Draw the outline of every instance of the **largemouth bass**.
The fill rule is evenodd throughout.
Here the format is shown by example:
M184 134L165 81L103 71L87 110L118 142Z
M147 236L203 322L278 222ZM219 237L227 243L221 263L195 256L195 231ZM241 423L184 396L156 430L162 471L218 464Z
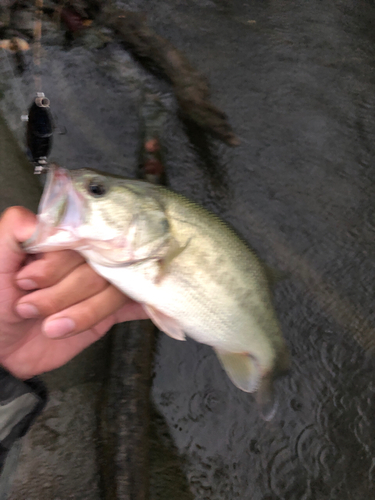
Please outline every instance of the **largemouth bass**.
M276 375L288 370L289 356L273 306L266 270L255 254L229 226L216 216L182 196L160 186L101 174L87 169L69 171L59 167L51 167L39 208L37 229L34 234L25 244L25 249L32 253L71 248L77 250L97 272L134 300L140 302L158 328L175 339L184 340L186 335L213 348L232 382L243 391L256 392L265 417L272 412L272 381Z

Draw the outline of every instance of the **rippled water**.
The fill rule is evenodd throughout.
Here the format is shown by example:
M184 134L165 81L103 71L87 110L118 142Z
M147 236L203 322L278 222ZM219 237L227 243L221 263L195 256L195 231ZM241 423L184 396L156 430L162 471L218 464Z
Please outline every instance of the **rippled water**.
M289 275L275 290L275 304L292 356L292 371L276 383L279 405L275 418L270 422L262 421L252 396L239 391L228 381L211 349L190 340L182 344L163 335L159 338L152 395L158 412L164 417L179 453L185 456L184 467L192 498L216 500L248 499L257 500L354 500L374 498L375 452L375 359L365 352L374 348L375 215L374 116L375 90L373 25L375 17L374 2L336 1L182 1L132 2L134 8L146 9L152 26L178 46L207 75L212 85L214 102L224 109L242 142L237 149L229 149L212 140L204 141L194 129L187 132L177 117L169 87L143 71L117 47L110 46L89 56L82 46L62 54L58 46L48 47L52 62L44 81L58 118L69 133L56 139L53 155L69 167L89 166L131 174L137 149L139 86L158 96L168 118L162 133L166 150L167 174L171 187L210 208L234 225L265 261Z

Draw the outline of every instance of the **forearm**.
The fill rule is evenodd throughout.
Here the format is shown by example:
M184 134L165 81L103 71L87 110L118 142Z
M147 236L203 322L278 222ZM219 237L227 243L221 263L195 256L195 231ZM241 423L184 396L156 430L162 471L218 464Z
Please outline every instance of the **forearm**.
M7 454L16 440L25 434L44 407L47 399L47 393L44 385L39 379L35 378L26 381L22 381L14 377L8 372L0 366L0 474L3 467Z

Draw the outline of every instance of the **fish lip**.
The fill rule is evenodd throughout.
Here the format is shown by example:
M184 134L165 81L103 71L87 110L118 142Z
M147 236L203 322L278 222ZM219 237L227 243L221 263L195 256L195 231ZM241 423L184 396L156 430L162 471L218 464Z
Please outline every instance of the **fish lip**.
M54 205L63 197L67 197L67 193L68 189L71 185L71 179L69 171L55 164L51 164L47 174L46 184L40 202L38 210L39 218L43 218L43 222L52 223L56 226L59 221L52 220L51 216L49 214L49 208Z
M78 230L82 223L84 208L84 200L82 195L76 191L72 182L70 171L55 164L51 164L47 176L46 184L39 205L37 219L37 226L32 236L27 241L22 244L23 249L30 253L36 253L40 251L66 248L66 242L69 241L69 248L79 247L82 242L78 234Z

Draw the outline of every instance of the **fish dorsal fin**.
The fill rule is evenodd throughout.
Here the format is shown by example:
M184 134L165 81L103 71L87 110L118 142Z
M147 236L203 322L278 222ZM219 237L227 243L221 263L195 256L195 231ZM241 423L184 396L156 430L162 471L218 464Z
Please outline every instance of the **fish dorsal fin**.
M240 389L250 393L257 392L256 399L261 415L264 420L269 421L274 417L278 406L274 396L273 385L273 376L269 374L262 376L261 368L254 357L246 353L233 353L215 348L214 349L222 365L232 382Z
M150 305L144 304L143 307L155 325L162 331L174 339L182 341L186 340L186 337L179 323L173 318L163 313Z
M260 371L254 358L252 358L248 353L234 353L220 349L214 348L215 351L224 369L231 380L238 388L246 392L254 393L258 389L260 382Z

